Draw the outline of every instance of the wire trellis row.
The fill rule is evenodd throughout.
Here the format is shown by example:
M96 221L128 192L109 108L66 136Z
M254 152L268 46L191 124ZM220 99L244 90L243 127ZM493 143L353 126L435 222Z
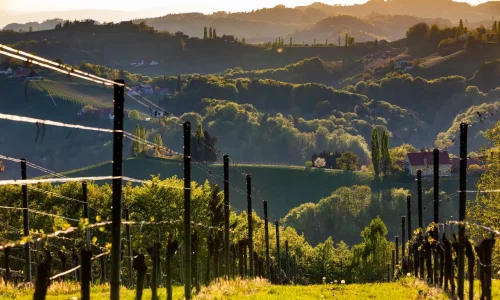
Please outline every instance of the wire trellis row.
M119 299L120 256L121 232L121 225L138 225L142 226L155 225L168 225L184 223L184 251L192 251L192 228L202 227L211 230L224 231L221 227L212 226L197 222L190 221L191 215L188 204L191 199L191 158L189 153L191 128L188 122L182 125L184 129L184 155L164 147L160 149L168 149L168 153L183 156L185 166L184 187L157 184L164 187L184 190L185 211L184 219L169 221L150 222L140 221L128 221L128 209L127 213L127 221L121 220L122 207L121 192L121 180L143 184L156 183L122 176L122 137L130 139L136 142L159 148L160 147L123 130L122 116L123 112L123 99L125 95L130 96L138 102L142 102L131 95L135 94L154 107L158 106L126 86L122 80L116 82L74 69L73 67L51 61L47 59L11 48L0 44L0 48L7 51L0 51L0 53L18 59L66 74L96 83L115 86L115 129L107 129L70 124L48 120L41 120L33 118L0 114L0 119L26 122L44 126L49 125L114 133L113 150L113 176L67 178L63 175L41 167L37 168L58 178L34 180L28 180L24 174L22 180L6 180L0 181L0 185L12 184L26 186L30 184L107 180L113 180L113 201L112 220L93 224L86 224L88 216L80 220L79 226L71 227L48 234L36 234L25 236L19 240L2 245L0 249L25 245L29 255L29 243L42 241L79 231L86 231L88 244L88 229L113 225L111 229L112 235L111 264L112 268L111 283L111 299ZM188 265L184 272L185 282L185 299L191 299L191 269ZM247 181L247 192L238 189L234 190L248 196L253 191L257 191L253 197L262 199L260 191L254 187L250 189L250 181ZM217 156L223 155L221 151L216 149L214 145L209 145L202 141L209 148L214 150ZM230 229L230 233L247 234L247 230L238 230ZM23 201L24 219L28 216L26 212L30 211ZM250 245L252 245L252 228L249 232ZM185 256L185 264L192 264L191 260ZM229 226L226 222L224 229L227 232ZM202 169L202 164L192 164ZM208 170L209 174L213 175L214 171ZM25 197L27 189L22 189ZM233 165L237 170L239 169L233 161ZM242 172L245 177L249 172ZM124 94L126 88L130 93ZM224 250L229 251L226 245ZM226 193L228 187L224 186ZM26 235L28 230L24 228Z
M68 65L55 62L42 57L38 56L0 44L0 48L14 53L11 53L0 50L0 54L1 54L43 67L68 75L96 83L101 85L112 86L110 85L124 86L124 88L130 92L126 94L140 104L146 107L150 107L152 106L162 111L166 114L170 114L160 107L148 99L144 97L129 87L125 86L125 84L107 79L76 69L73 67ZM130 95L130 93L141 98L142 100L146 101L149 105L144 104L143 102Z
M21 246L28 242L40 242L48 239L55 238L59 238L59 236L68 234L89 229L97 228L112 225L112 221L105 221L91 224L82 224L78 227L70 227L64 230L60 230L50 234L42 235L36 234L28 236L25 236L21 239L16 241L12 241L0 246L0 250L7 248L11 248L17 246ZM182 224L184 220L178 219L180 220L168 221L126 221L122 220L120 223L123 225L129 225L150 226L169 225ZM208 225L198 222L192 221L191 224L196 227L201 227L212 230L221 231L222 233L223 228ZM229 231L234 234L245 232L245 230L240 231L234 230ZM83 220L70 219L76 221L82 222ZM57 215L52 215L55 217L65 218ZM1 208L13 208L11 207L0 207ZM21 207L20 210L24 210Z

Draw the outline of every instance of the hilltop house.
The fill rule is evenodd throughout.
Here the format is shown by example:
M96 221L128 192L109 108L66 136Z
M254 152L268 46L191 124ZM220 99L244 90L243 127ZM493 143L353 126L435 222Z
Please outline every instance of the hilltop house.
M433 152L419 152L415 153L407 153L404 163L405 170L411 175L416 176L417 172L420 169L422 172L422 176L433 176ZM439 154L439 171L440 177L446 177L451 176L452 163L447 151L441 151Z

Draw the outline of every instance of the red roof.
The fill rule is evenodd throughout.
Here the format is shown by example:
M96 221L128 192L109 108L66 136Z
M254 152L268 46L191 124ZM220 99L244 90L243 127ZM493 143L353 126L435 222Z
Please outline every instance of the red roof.
M433 152L420 152L416 153L407 153L408 158L411 165L414 166L424 165L424 161L429 165L433 165ZM449 153L446 151L441 151L439 154L439 164L442 165L447 164L451 164L451 159L450 161Z

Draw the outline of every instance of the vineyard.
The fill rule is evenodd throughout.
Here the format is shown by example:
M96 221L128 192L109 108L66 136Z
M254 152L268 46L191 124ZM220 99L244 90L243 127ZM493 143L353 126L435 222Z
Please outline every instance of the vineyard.
M440 198L439 149L434 151L433 202L424 205L421 171L417 172L417 197L408 196L406 210L401 212L401 241L397 235L391 257L387 251L376 251L370 245L379 243L388 251L393 245L384 239L388 231L378 217L361 234L365 242L349 249L351 265L344 267L343 257L338 263L341 273L325 275L325 262L318 268L312 258L316 251L327 253L326 241L322 248L313 248L293 228L281 226L279 219L284 213L278 206L271 206L262 194L267 178L255 185L255 167L230 161L230 157L211 145L200 142L216 154L219 165L209 165L192 157L192 141L200 141L192 134L190 122L178 122L183 134L183 153L178 152L129 132L124 128L125 95L146 108L153 108L169 113L141 95L125 93L130 90L121 79L114 81L76 70L71 67L5 46L0 44L1 54L114 89L113 129L74 124L25 116L0 113L0 119L10 122L35 124L37 131L36 141L44 137L47 127L59 127L113 135L111 173L105 164L71 173L61 174L23 159L1 155L0 160L21 166L21 179L0 179L0 224L5 230L2 235L0 248L4 259L0 269L7 284L21 287L17 292L3 286L0 290L2 296L46 299L54 295L80 295L81 299L104 297L115 299L149 298L186 299L238 299L245 295L252 295L253 300L302 295L304 299L332 298L351 299L358 297L389 299L446 298L445 292L465 300L466 291L469 299L490 299L498 290L494 283L495 262L493 256L495 240L500 232L491 227L466 221L466 195L495 193L499 190L469 190L467 183L467 131L476 124L460 124L460 166L459 189L453 196L459 196L459 215L456 220L442 221L439 217ZM140 179L145 177L144 160L130 160L135 177L125 176L123 148L126 139L136 147L152 147L168 154L169 160L150 160L154 164L182 169L182 177ZM372 181L372 175L352 172L325 171L327 177L355 182ZM423 223L424 213L433 206L433 222L426 228ZM192 180L195 171L213 180L198 183ZM45 173L46 177L29 179L29 170ZM411 218L417 212L419 227L413 232ZM308 176L319 179L319 172L311 172ZM234 206L233 195L238 195L240 203ZM318 282L319 275L324 285L309 285ZM274 168L261 168L263 174ZM361 285L354 282L380 282ZM290 170L298 167L274 167ZM246 208L241 203L245 198Z

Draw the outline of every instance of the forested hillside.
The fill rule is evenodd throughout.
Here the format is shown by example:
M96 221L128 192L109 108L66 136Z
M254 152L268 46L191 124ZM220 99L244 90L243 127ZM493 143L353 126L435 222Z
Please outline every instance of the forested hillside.
M372 2L354 7L313 5L307 9L278 7L246 13L186 14L100 25L92 21L62 22L55 30L24 32L0 32L0 43L68 64L88 73L112 80L122 78L143 97L169 113L160 117L131 97L126 98L126 129L160 147L181 151L183 139L180 123L190 121L193 128L193 159L203 168L220 173L220 158L217 151L229 154L232 160L252 174L273 209L275 218L296 229L312 246L325 247L330 236L337 242L344 241L351 245L362 242L360 232L379 216L392 236L396 231L407 194L415 192L412 178L406 169L405 160L407 152L424 152L435 147L448 150L452 159L458 154L457 139L459 124L465 121L475 125L469 134L469 152L476 157L484 146L493 146L484 133L499 121L500 80L500 27L495 20L473 28L467 20L453 19L458 10L451 10L449 15L426 14L425 18L364 12L370 7L388 7L387 14L399 3L405 7L416 7L413 3ZM36 66L16 63L11 59L2 59L0 72L12 68L13 74L0 74L0 87L7 91L0 101L2 112L110 128L109 115L86 119L80 115L112 106L112 90L44 70ZM103 133L88 133L31 125L13 126L2 121L7 132L2 138L2 155L27 157L32 161L57 171L67 171L110 160L110 137ZM159 158L151 162L151 156L162 156L157 149L151 153L128 140L125 144L128 170L143 179L156 174L166 177L180 175L180 163ZM443 180L442 189L443 207L442 218L456 214L455 180ZM99 175L109 172L108 164L69 173ZM488 167L472 164L469 185L473 189L477 178ZM213 173L195 171L196 180L201 183L206 179L220 183ZM465 4L452 3L451 7L460 7L481 15L480 6L472 8ZM235 194L234 208L243 209L245 198ZM20 69L41 76L31 80L23 80ZM8 164L3 176L10 178L19 171ZM424 199L430 201L431 191L426 185ZM363 16L347 15L349 9L355 10ZM440 0L434 7L445 6ZM373 226L383 227L379 220Z

